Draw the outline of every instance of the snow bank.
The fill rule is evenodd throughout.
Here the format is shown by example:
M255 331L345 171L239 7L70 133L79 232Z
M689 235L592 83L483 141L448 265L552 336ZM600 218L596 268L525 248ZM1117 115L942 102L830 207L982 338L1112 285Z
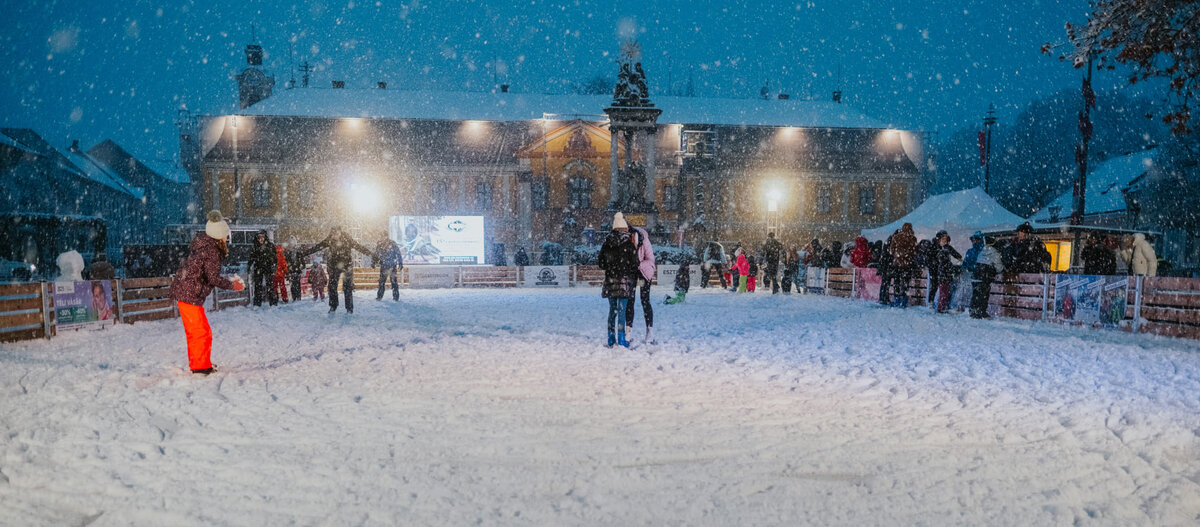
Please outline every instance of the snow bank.
M655 307L659 345L629 350L602 347L604 304L595 288L556 290L406 290L399 304L359 295L356 315L326 317L324 307L307 300L273 309L236 309L211 314L219 373L205 379L185 373L183 329L173 320L61 335L57 340L0 345L0 525L355 525L502 524L539 525L1056 524L1194 524L1200 510L1200 345L1192 342L1037 324L937 316L918 308L900 312L830 297L739 295L695 288L683 305Z

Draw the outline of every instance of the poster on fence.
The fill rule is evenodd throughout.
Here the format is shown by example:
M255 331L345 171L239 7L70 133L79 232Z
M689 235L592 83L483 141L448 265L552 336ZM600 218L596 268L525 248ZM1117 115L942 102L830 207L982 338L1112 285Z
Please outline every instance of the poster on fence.
M1055 288L1054 317L1055 322L1073 322L1105 327L1117 327L1124 318L1128 293L1128 278L1123 276L1065 275L1059 275Z
M855 284L853 298L878 302L882 279L875 268L855 268Z
M570 284L570 266L529 266L524 268L524 287L537 288L560 287L568 287Z
M409 286L412 288L449 288L454 287L457 282L457 267L451 266L413 266L404 268L409 274Z
M673 289L680 265L658 265L656 279L659 286ZM691 286L698 286L700 283L700 270L698 265L691 265L689 268L689 278Z
M825 293L824 289L826 281L826 275L827 269L816 267L808 267L806 279L806 292L812 294L816 294L820 295Z
M54 282L54 294L56 324L59 330L89 327L101 327L114 324L116 319L112 296L111 282L107 280L95 281L70 281Z

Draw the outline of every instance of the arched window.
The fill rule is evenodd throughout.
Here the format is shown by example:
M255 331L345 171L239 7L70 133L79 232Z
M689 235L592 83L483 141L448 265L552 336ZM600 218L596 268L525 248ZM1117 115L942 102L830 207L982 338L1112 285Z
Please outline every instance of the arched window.
M260 177L253 180L252 185L252 202L254 207L259 208L267 208L271 206L271 187L270 180L266 177Z

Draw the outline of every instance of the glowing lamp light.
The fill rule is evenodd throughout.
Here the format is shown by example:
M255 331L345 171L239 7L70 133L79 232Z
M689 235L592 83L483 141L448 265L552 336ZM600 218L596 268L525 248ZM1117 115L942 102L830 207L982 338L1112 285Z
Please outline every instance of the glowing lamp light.
M354 210L365 213L375 211L383 204L378 192L375 189L368 185L357 183L351 183L349 191L349 196L350 204Z
M782 198L782 193L777 189L772 188L767 192L768 204L768 212L778 212L779 208L779 203Z

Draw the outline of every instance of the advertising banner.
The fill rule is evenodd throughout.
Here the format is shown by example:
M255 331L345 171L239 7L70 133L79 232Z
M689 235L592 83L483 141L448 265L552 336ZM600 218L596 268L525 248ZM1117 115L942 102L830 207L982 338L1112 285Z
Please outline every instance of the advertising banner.
M389 221L389 236L400 245L405 265L468 265L483 264L485 260L485 233L483 216L392 216Z
M674 287L676 277L680 266L678 265L658 265L656 279L659 286L670 288ZM699 265L691 265L689 268L689 276L691 287L699 286L700 282L700 272Z
M824 289L826 281L826 269L817 267L808 267L806 275L806 292L810 294L824 294Z
M1122 276L1070 275L1059 275L1055 287L1054 320L1058 322L1072 322L1105 327L1117 327L1124 318L1128 294L1128 277Z
M568 287L570 284L570 266L528 266L523 268L524 276L524 287L538 288L559 287Z
M882 281L877 269L873 268L855 268L855 285L853 295L854 298L873 301L878 301Z
M54 294L56 324L59 330L74 329L91 326L98 327L115 324L116 316L110 281L105 280L95 281L74 281L54 282Z
M457 267L451 266L414 266L405 268L409 275L409 286L413 288L450 288L455 286L457 281Z

